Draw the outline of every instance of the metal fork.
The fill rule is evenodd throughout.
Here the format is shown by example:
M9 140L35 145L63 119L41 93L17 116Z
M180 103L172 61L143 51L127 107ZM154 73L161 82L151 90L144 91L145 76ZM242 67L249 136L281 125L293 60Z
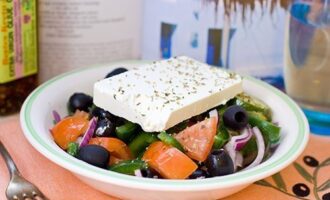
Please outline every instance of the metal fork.
M10 173L10 181L7 187L6 191L6 195L8 200L24 200L33 199L44 200L48 200L42 192L34 185L21 176L21 175L10 155L0 140L0 153L4 159Z

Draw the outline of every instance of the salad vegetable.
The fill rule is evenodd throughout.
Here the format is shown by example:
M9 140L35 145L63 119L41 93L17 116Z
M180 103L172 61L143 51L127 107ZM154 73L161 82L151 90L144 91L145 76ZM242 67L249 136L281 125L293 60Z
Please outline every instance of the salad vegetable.
M253 112L248 112L249 120L249 124L251 124L251 126L255 126L259 128L263 135L266 141L266 143L270 143L273 144L278 142L280 138L280 127L279 127L273 123L270 122L261 118L257 113Z
M189 179L200 179L209 177L208 173L204 170L200 169L198 169L194 171L189 177Z
M257 155L258 149L256 139L254 135L251 138L242 149L240 152L243 157L243 166L247 166L248 165L254 161Z
M160 141L158 141L151 144L147 149L142 158L142 160L146 161L150 167L157 171L162 177L170 179L185 179L191 174L198 168L197 164L186 155L176 148L168 145Z
M248 127L242 130L240 135L231 137L231 141L230 139L229 143L232 143L234 150L238 151L242 149L250 139L251 138L253 134L250 128L251 127Z
M271 116L271 111L269 107L260 101L245 94L238 94L234 99L234 104L239 106L243 108L247 111L252 111L260 113L266 117L267 119L267 120L271 121L272 117Z
M134 136L135 130L136 130L138 126L135 124L131 122L127 121L125 124L118 127L117 127L115 131L118 138L124 141L128 141Z
M83 111L88 112L90 106L91 107L93 104L93 98L90 96L86 94L82 93L74 93L70 98L68 104L68 108L70 112L76 112L74 111L79 110Z
M116 135L114 134L115 128L115 124L111 122L111 121L106 118L100 118L97 123L97 127L95 131L95 135L99 137L110 137Z
M77 155L79 148L79 147L78 143L74 142L71 142L68 144L67 153L75 157Z
M92 165L102 168L106 168L109 158L110 154L109 153L104 147L97 145L88 145L84 146L79 149L77 157L81 160L86 162Z
M166 144L167 144L171 146L175 147L181 151L184 152L184 150L180 142L170 135L168 134L164 131L163 131L157 135L158 138Z
M239 106L234 105L229 107L225 110L225 111L223 115L223 121L225 125L233 130L240 130L247 126L248 122L248 119L246 111L241 107Z
M59 123L57 122L61 121L61 117L57 111L54 110L52 111L53 119L54 124Z
M110 154L111 155L119 159L126 160L132 159L131 153L127 145L122 141L120 139L114 138L98 137L94 137L96 138L92 138L89 142L89 144L92 144L101 146L108 150Z
M146 162L142 160L128 160L126 161L122 161L116 164L111 166L109 169L109 170L121 173L130 175L134 175L136 170L147 169L147 167L148 167Z
M214 135L215 137L216 133L217 122L215 117L211 117L213 118L208 118L192 126L188 127L176 135L174 136L182 145L186 151L188 156L193 159L199 161L203 162L206 159L212 148L214 140Z
M262 160L265 154L265 145L263 137L258 127L254 127L253 129L254 135L255 133L257 143L258 151L257 156L253 162L248 166L244 169L248 169L257 166Z
M234 173L234 165L233 161L229 155L222 149L217 149L215 150L214 150L209 154L207 159L205 163L206 169L207 167L207 172L212 176L220 176Z
M76 92L68 100L68 110L67 117L61 118L59 112L52 111L55 125L49 129L56 144L62 149L74 157L92 165L111 171L128 175L151 178L180 179L188 179L207 178L227 175L252 168L268 158L280 140L280 128L277 123L273 123L271 109L261 101L242 93L238 95L224 104L186 120L166 130L159 132L145 132L139 125L114 115L110 112L93 105L93 98L87 94ZM128 70L121 68L107 74L107 78Z
M136 157L142 153L140 152L144 152L144 151L149 145L158 140L156 135L151 133L142 132L136 136L129 144L129 148L134 156Z
M219 149L226 143L227 143L230 138L229 132L227 130L222 122L219 122L220 125L219 125L217 129L217 133L214 138L213 149Z
M105 78L110 78L111 77L127 71L127 69L122 67L118 67L120 68L117 68L107 74Z
M50 130L56 143L63 149L67 149L69 143L71 142L75 142L79 136L80 136L85 133L88 127L88 123L89 123L88 119L82 116L78 115L74 115L63 119L59 122Z
M88 127L81 140L79 144L79 148L80 148L87 145L89 141L92 137L94 133L96 127L97 121L95 117L93 117L89 122Z

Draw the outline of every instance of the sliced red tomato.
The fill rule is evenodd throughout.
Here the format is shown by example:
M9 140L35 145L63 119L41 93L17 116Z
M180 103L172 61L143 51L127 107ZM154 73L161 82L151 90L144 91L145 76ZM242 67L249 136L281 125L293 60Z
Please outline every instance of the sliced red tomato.
M120 139L107 137L98 137L94 138L91 138L91 141L90 139L89 144L92 144L99 145L105 148L110 152L111 156L113 156L119 159L126 160L132 159L132 156L130 151L127 145L122 141Z
M142 158L145 161L149 164L149 166L155 170L165 178L170 179L185 179L190 175L196 170L198 166L186 155L174 147L169 146L164 143L160 141L158 141L151 144L147 149Z
M217 121L216 117L211 117L194 125L187 128L182 131L174 136L181 144L184 148L188 156L193 159L199 161L205 161L212 148L214 140L214 136L216 135L217 125Z
M54 141L63 149L67 149L69 143L71 142L75 142L79 136L80 136L85 133L88 127L88 123L89 123L88 119L84 117L82 117L78 115L79 116L71 116L63 119L59 122L50 130L54 138Z

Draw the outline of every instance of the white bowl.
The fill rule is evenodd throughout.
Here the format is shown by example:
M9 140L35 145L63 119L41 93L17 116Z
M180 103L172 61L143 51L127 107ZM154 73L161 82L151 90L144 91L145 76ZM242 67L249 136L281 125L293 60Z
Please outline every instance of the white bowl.
M66 153L57 146L53 140L49 130L52 125L52 110L56 110L63 115L66 114L66 103L70 95L75 92L84 92L92 95L93 83L98 80L103 79L106 74L114 68L124 65L128 67L137 67L145 63L141 61L126 61L128 62L115 63L103 66L82 69L61 75L52 79L38 87L27 99L22 108L20 117L23 130L26 137L33 147L46 157L58 165L70 171L87 184L96 189L108 194L125 199L164 199L168 200L173 199L218 199L229 195L241 190L254 182L274 174L286 167L298 157L302 152L308 140L309 134L309 129L307 121L302 111L290 98L280 91L269 85L263 82L250 77L245 77L243 83L244 91L253 96L258 97L266 103L272 108L274 120L278 122L281 127L281 141L275 153L267 160L254 168L227 176L203 179L191 180L172 180L152 179L142 178L120 174L95 167L79 160Z

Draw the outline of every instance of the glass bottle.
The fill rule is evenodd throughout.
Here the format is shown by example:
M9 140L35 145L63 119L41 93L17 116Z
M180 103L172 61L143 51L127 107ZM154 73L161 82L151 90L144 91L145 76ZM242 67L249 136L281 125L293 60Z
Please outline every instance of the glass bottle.
M19 110L25 99L29 94L37 85L37 60L37 32L36 13L37 0L0 0L0 116L1 116L13 113Z
M39 1L38 8L39 19L38 23L39 43L39 69L39 81L44 82L57 75L68 71L83 67L108 64L110 62L117 60L135 59L139 58L140 52L140 33L142 10L142 0L50 0L43 0Z

